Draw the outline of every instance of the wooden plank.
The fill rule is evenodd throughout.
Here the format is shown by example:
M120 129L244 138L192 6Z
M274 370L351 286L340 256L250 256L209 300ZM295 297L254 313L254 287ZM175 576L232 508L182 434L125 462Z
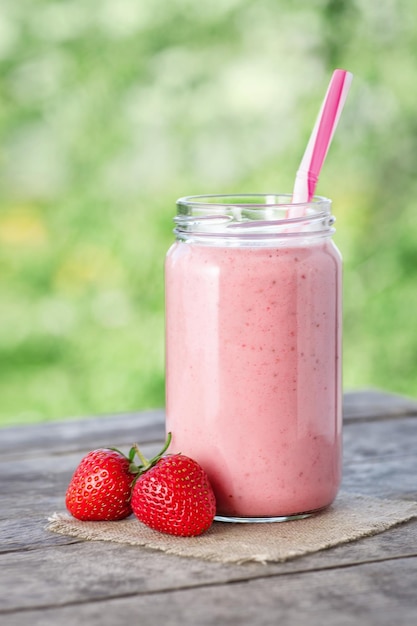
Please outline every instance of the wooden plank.
M75 453L61 454L56 456L52 453L26 458L9 458L0 460L0 489L1 497L0 520L10 521L15 518L20 519L40 514L45 517L57 510L65 510L65 493L71 477L84 452L79 451ZM142 446L143 453L151 458L160 448L160 443L153 443ZM126 453L128 448L123 448Z
M417 473L417 419L397 418L391 422L349 423L345 429L344 464L344 487L348 490L371 495L417 499L415 480ZM16 530L20 520L39 515L44 519L55 511L64 510L64 498L66 489L73 471L81 458L82 452L55 455L53 449L50 453L26 458L9 458L0 460L0 486L1 496L0 519L10 523L16 519ZM142 447L145 455L151 457L159 450L160 442L153 442ZM19 545L23 547L30 538L30 533L21 533ZM17 539L13 534L9 540L15 545Z
M41 514L32 514L28 513L25 517L15 517L11 519L0 520L0 567L2 566L1 555L19 551L38 550L49 548L52 546L63 545L81 542L78 539L46 531L45 528L47 524L48 517ZM2 594L0 589L0 605ZM6 579L5 584L8 584Z
M343 403L343 412L345 421L372 420L390 419L394 417L404 416L408 415L413 416L417 416L417 400L392 393L388 393L380 390L371 389L369 390L349 391L344 394Z
M28 455L38 454L52 448L57 453L90 449L104 445L110 445L113 441L128 445L138 440L142 443L163 439L165 415L163 408L144 412L103 416L31 425L0 429L0 457L4 458L21 453ZM344 422L364 420L379 420L408 415L417 416L417 401L377 390L347 392L344 396Z
M397 418L391 421L350 423L345 428L344 460L345 474L352 479L346 486L359 492L386 495L386 489L382 489L386 477L390 486L390 494L396 489L404 495L413 490L415 470L414 464L417 456L417 418ZM0 518L9 520L14 517L43 511L45 515L63 507L63 500L68 482L84 451L55 454L53 448L49 453L45 452L27 458L1 457L0 464L0 489L2 497L0 512ZM160 448L161 442L154 442L142 446L145 455L153 456ZM374 459L382 459L382 463L376 470L368 463ZM376 472L376 483L372 476L372 472ZM126 452L128 447L119 445ZM415 460L407 458L411 455ZM358 465L361 461L364 465Z
M190 561L144 549L96 542L75 542L73 538L56 535L45 530L48 514L64 508L63 497L68 480L79 455L73 453L56 457L52 455L0 464L2 475L1 483L6 492L1 502L6 504L7 513L0 527L4 554L0 558L0 605L12 610L24 606L43 606L60 603L85 601L86 588L93 587L95 596L122 595L131 592L124 584L124 580L142 592L168 590L178 586L238 580L280 572L308 571L325 567L347 565L384 558L417 555L417 522L405 525L383 534L282 565L223 566L211 563ZM353 433L346 451L345 485L351 490L372 495L390 495L394 497L415 496L415 477L417 473L417 453L409 444L417 437L417 420L404 419L398 421L396 454L392 454L387 439L391 433L389 423L385 422L350 424L348 429ZM381 454L372 456L367 447L356 450L354 446L363 439L368 440L371 432L378 443ZM19 581L23 575L30 578L31 593L22 598ZM115 569L120 568L120 581L114 586ZM145 449L150 456L158 444L150 444ZM145 587L143 579L145 570L148 574ZM109 561L112 565L110 580L108 569ZM32 478L28 490L27 476ZM139 563L140 567L132 567L133 562Z
M91 600L121 597L131 594L164 592L174 589L198 587L214 584L237 582L280 575L340 568L356 565L417 556L417 523L411 522L381 534L359 541L288 562L267 565L252 563L241 565L226 565L193 559L187 559L138 547L101 542L82 542L51 546L46 549L4 554L0 557L0 614L24 608L60 607L70 603L80 603ZM22 586L26 592L22 596Z
M387 421L349 422L344 426L344 457L345 463L350 463L372 459L378 457L402 457L410 454L417 455L417 417L407 416L409 417L398 417Z
M417 575L417 557L386 561L382 563L367 563L354 567L332 568L314 572L304 572L236 582L232 584L206 584L197 588L186 586L180 589L158 593L140 594L134 587L121 598L103 597L98 594L84 602L58 607L43 606L36 610L17 611L3 614L8 626L50 626L60 624L67 626L78 626L83 623L93 626L114 626L122 619L124 623L159 624L166 626L190 625L215 626L222 624L249 624L259 626L281 624L320 626L325 622L337 626L356 626L361 623L370 626L408 626L415 623L417 605L414 581ZM116 571L112 580L113 588L129 575L125 572Z
M0 553L12 550L25 550L43 545L47 546L51 544L55 545L58 541L53 535L44 531L48 516L55 511L65 511L64 497L66 485L61 481L63 487L50 494L35 493L25 496L21 487L19 495L12 493L12 485L8 495L3 497L0 524ZM408 456L403 458L395 458L389 461L385 459L375 459L369 462L353 464L345 469L342 486L347 491L371 496L417 501L416 485L417 467L417 456ZM66 541L61 538L59 543L74 541L70 538Z
M142 444L164 438L165 423L165 414L163 410L154 410L134 414L133 413L63 421L0 429L0 455L2 459L21 454L27 455L42 454L48 450L53 450L55 454L65 452L89 450L95 447L107 446L115 443L129 445L137 441Z
M0 441L4 451L0 457L0 487L1 491L0 532L3 553L0 557L0 621L9 624L32 621L46 626L54 620L66 624L69 608L76 616L77 622L96 623L87 617L97 609L102 618L112 625L116 620L114 608L118 602L125 621L125 610L134 612L136 604L144 602L147 610L171 594L177 607L175 594L192 594L183 597L185 601L199 597L201 591L217 589L225 606L235 600L229 594L245 580L252 586L258 581L263 590L265 582L273 579L277 588L298 575L316 576L331 567L337 574L337 590L342 582L340 577L348 567L356 572L359 563L370 565L388 559L410 561L417 555L417 522L406 524L383 534L284 564L234 566L184 559L140 548L95 542L78 542L71 538L49 533L45 530L46 518L55 510L62 510L64 493L73 470L84 452L99 445L110 445L109 437L114 436L115 445L122 447L143 434L147 442L144 452L151 456L159 447L164 433L164 414L159 411L141 415L119 416L0 431ZM393 419L385 420L384 416L377 417L377 402L383 402L380 393L371 401L367 392L360 396L368 412L352 411L345 427L344 486L350 490L371 495L417 499L415 480L417 473L417 420L410 404L406 403ZM223 623L212 610L209 623ZM248 622L244 611L237 614L237 622ZM177 610L171 623L176 624L183 617ZM224 618L234 624L234 616L226 611ZM277 623L267 611L265 623ZM31 452L25 459L22 452L31 444ZM267 606L271 589L268 584L265 588ZM285 604L285 595L276 601ZM298 617L290 612L287 619ZM42 621L45 616L52 621Z

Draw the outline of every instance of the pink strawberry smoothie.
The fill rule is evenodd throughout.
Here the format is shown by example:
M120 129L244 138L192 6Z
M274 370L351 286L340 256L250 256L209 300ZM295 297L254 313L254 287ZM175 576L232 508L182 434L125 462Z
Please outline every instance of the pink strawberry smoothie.
M330 239L314 238L312 242L271 247L235 247L176 242L168 253L166 263L166 310L167 430L173 434L170 452L180 452L197 460L207 471L216 496L218 514L239 517L288 516L323 509L335 499L341 476L341 404L340 371L341 346L340 311L341 304L340 285L341 261L339 253Z

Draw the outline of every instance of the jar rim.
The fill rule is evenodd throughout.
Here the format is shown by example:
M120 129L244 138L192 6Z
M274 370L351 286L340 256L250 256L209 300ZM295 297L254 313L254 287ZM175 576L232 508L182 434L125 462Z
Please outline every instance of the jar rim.
M309 202L291 204L292 194L283 194L249 193L247 194L219 194L186 196L177 200L177 214L174 218L175 227L174 232L178 240L202 242L216 244L220 241L239 242L246 245L253 243L260 244L264 241L278 240L282 241L294 239L328 237L334 233L334 218L331 213L331 200L321 196L316 196Z
M331 206L331 200L323 196L315 195L311 201L291 203L292 194L288 193L247 193L213 194L193 195L180 197L176 202L177 206L189 207L194 206L202 209L206 207L211 208L241 207L244 208L264 208L273 209L274 207L282 209L288 207L295 207L299 208L306 207L313 207L317 210L318 206L322 206L327 208ZM255 200L265 198L263 202Z

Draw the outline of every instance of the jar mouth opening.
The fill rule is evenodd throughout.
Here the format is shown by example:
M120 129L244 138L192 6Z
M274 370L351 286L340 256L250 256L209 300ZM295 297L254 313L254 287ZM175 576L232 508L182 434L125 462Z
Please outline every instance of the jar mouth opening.
M335 220L331 213L331 200L321 196L315 196L310 203L291 203L291 194L215 194L182 197L177 202L177 214L174 219L175 225L174 232L179 240L200 237L207 239L215 237L228 238L272 239L278 237L286 239L306 235L324 237L334 233L332 226Z
M193 208L202 210L207 209L225 209L233 207L240 208L267 209L284 209L288 210L292 208L314 208L316 212L322 210L329 210L331 206L331 200L322 196L314 196L310 202L292 203L292 194L284 193L250 193L246 194L215 194L184 196L177 200L177 206L190 209Z

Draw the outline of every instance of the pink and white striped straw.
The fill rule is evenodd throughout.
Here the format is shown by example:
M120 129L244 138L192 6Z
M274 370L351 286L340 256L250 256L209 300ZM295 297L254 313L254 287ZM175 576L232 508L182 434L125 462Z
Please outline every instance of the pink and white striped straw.
M310 202L314 195L319 175L345 103L353 77L351 73L337 68L333 73L329 86L297 173L293 191L292 204ZM304 215L304 207L293 206L287 213L287 217L298 217Z

